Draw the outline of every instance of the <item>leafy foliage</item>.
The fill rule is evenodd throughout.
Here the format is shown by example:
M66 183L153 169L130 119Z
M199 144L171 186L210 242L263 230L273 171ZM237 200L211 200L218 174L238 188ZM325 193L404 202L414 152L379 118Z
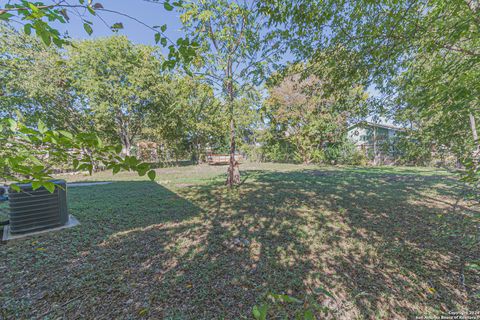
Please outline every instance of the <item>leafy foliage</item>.
M268 73L274 61L278 60L284 48L277 40L275 33L269 31L267 17L260 12L257 7L246 2L234 2L226 0L219 1L189 1L184 4L181 18L186 32L199 47L199 54L195 64L198 68L198 73L203 76L206 82L214 85L217 91L222 93L222 102L227 113L228 121L225 125L229 127L230 135L230 161L226 183L230 186L240 182L240 175L235 165L234 155L236 151L236 115L245 111L241 109L237 114L236 109L240 106L245 107L244 103L239 103L240 98L247 96L256 89L256 85L262 83Z
M161 66L161 59L157 51L153 47L132 44L126 37L115 36L108 38L78 42L69 48L67 64L71 73L71 79L72 87L80 98L84 100L94 118L96 125L96 130L103 133L108 140L113 143L121 143L125 154L129 155L133 140L139 136L148 116L155 112L162 112L165 100L164 96L167 89L164 85L165 76L162 75Z
M72 92L70 71L67 67L63 54L56 47L46 46L40 41L32 36L28 36L0 23L0 32L2 36L0 40L0 92L1 96L0 103L0 112L2 116L14 117L19 110L24 116L24 122L28 125L36 125L39 118L49 127L73 132L90 129L86 122L82 121L87 118L87 114L82 106L78 104L75 96Z
M420 130L411 130L406 132L400 133L396 142L395 145L399 152L398 156L397 163L401 164L414 165L429 165L433 159L432 150L432 141L435 141L427 133Z
M479 88L478 83L480 60L480 6L477 1L454 0L414 1L410 0L390 1L339 1L335 0L319 1L301 0L292 5L290 1L267 0L259 4L262 12L269 15L273 26L288 24L291 28L283 35L289 40L290 48L301 59L321 61L318 52L340 48L349 54L355 62L355 67L345 74L345 78L355 78L360 74L369 83L374 84L384 97L378 107L381 112L388 108L399 121L411 124L422 133L431 138L430 145L447 149L466 164L471 157L476 164L479 155L476 128L469 119L479 119Z
M23 21L27 23L22 23L25 34L30 35L34 31L37 36L42 40L45 45L49 46L53 43L58 47L62 47L67 44L70 44L70 40L66 37L61 35L57 29L52 26L55 22L65 24L69 22L71 14L79 17L82 21L85 32L90 36L94 32L93 27L93 23L90 19L96 16L100 16L101 20L105 23L105 19L101 18L101 14L106 12L135 21L151 31L154 35L155 42L160 43L164 47L168 47L168 55L161 66L165 69L173 69L176 65L183 64L186 66L196 57L196 43L191 42L186 38L180 38L175 42L169 39L165 34L167 27L166 23L160 26L150 26L126 13L105 8L100 2L93 3L93 1L77 0L72 3L63 2L63 1L46 4L44 2L21 0L16 0L7 3L3 8L0 8L0 22ZM167 12L182 7L182 1L173 1L165 0L162 5ZM116 22L109 27L115 32L123 28L123 22ZM85 9L83 15L80 9Z
M164 85L168 89L162 97L164 107L161 112L152 112L146 119L145 125L142 129L142 137L150 141L157 141L162 147L164 158L172 154L172 158L179 159L190 157L194 162L198 162L208 147L218 150L224 146L227 133L225 125L226 119L225 109L215 96L212 87L196 78L178 75L172 75L164 80Z
M57 163L70 163L74 170L84 170L92 173L97 165L101 165L108 169L112 169L115 174L121 170L136 171L140 176L147 174L151 180L155 180L155 171L150 169L150 165L139 161L134 157L118 157L119 148L106 145L93 133L80 133L75 135L63 130L49 130L41 120L35 128L27 126L21 122L7 117L0 122L0 169L0 179L8 182L31 183L34 189L44 187L52 193L55 187L52 181L53 166ZM12 184L13 188L19 190L17 184Z
M332 148L344 141L347 128L348 121L361 114L366 95L360 86L339 86L333 89L333 80L329 77L331 69L324 65L322 78L312 75L302 78L304 71L300 65L292 67L290 72L276 85L271 86L269 90L269 97L265 104L265 115L268 120L270 133L264 136L267 150L272 145L279 145L270 151L275 153L282 149L288 153L293 150L297 160L304 163L316 162L320 163L328 159L323 150L330 145ZM317 70L322 69L317 65Z

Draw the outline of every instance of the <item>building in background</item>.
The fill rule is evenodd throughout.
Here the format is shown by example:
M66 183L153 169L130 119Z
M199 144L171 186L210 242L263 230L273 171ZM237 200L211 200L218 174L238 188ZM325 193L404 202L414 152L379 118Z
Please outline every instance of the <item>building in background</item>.
M368 158L372 160L374 164L386 164L391 163L394 161L398 151L395 145L398 133L405 131L405 129L389 125L374 123L366 121L362 121L349 127L347 135L349 140L360 150L366 154Z

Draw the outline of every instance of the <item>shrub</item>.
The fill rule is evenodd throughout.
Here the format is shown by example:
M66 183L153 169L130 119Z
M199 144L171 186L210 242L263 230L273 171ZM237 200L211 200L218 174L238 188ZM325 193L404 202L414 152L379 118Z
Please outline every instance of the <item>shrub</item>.
M328 145L325 149L325 159L327 163L332 164L358 165L367 165L367 158L365 154L356 148L356 147L352 142L344 141L340 143Z
M261 146L262 154L262 158L264 161L281 162L300 162L296 154L295 149L289 142L281 141L273 144L268 144L262 147Z

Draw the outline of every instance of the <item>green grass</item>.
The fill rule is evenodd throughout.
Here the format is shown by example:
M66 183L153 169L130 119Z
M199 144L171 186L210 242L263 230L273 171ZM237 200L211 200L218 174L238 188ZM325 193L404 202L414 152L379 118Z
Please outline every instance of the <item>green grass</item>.
M192 166L158 169L156 183L126 172L112 177L108 172L91 176L67 176L70 181L101 181L114 180L113 184L70 188L68 194L70 211L82 224L75 228L10 242L2 246L0 318L15 319L44 318L149 319L252 319L252 306L262 303L269 292L285 293L305 301L313 301L330 309L327 318L346 319L410 319L420 315L432 315L450 311L480 310L480 272L464 267L480 256L478 244L478 210L461 200L461 185L446 171L424 168L383 167L379 168L325 167L273 164L243 164L243 185L230 191L223 186L226 167ZM277 318L292 318L297 306L286 306L276 313ZM333 298L320 293L318 287L332 292Z

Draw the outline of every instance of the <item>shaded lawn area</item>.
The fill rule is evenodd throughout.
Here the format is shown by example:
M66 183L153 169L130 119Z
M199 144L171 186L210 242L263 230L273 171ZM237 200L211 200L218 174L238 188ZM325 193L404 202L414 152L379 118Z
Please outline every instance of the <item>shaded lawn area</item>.
M69 189L69 209L82 222L79 227L8 243L1 246L0 318L15 319L43 318L150 319L252 319L252 306L264 302L267 292L285 293L303 300L317 301L331 310L326 318L347 319L399 319L451 311L480 310L480 272L469 267L480 255L478 243L478 211L459 200L461 185L447 172L412 168L340 168L268 164L244 165L244 184L238 189L229 192L223 185L225 167L204 166L158 169L156 182L148 182L127 173L113 177L103 172L87 180L118 180L113 184ZM288 305L276 312L281 318L292 318L299 305ZM317 288L327 289L334 297L320 293ZM81 176L68 178L81 181Z

